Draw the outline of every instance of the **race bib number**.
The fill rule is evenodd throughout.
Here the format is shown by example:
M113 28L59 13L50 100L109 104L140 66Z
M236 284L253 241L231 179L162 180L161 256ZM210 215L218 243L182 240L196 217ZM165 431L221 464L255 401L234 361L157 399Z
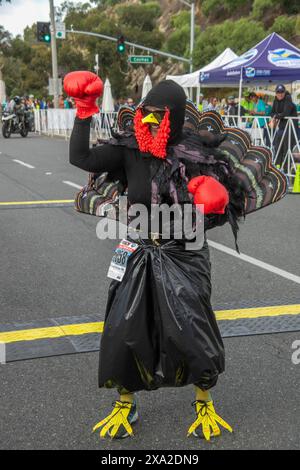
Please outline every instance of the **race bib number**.
M123 239L116 248L110 264L108 272L107 277L121 282L124 276L126 271L127 263L129 256L138 248L138 244L129 241L125 239Z

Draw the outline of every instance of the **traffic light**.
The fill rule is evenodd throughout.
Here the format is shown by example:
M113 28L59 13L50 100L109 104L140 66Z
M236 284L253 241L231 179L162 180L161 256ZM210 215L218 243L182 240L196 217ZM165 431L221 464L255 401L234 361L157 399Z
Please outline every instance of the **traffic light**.
M37 22L37 41L41 42L50 43L51 41L50 23L48 22Z
M125 52L125 48L126 49L124 36L119 36L117 40L117 52L121 54L123 54Z

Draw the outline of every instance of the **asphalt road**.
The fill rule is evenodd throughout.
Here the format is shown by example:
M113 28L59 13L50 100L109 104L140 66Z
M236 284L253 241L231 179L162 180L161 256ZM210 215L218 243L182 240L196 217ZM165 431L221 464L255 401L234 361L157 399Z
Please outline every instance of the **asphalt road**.
M227 366L213 392L217 411L233 426L235 433L231 435L225 431L214 443L208 443L185 437L187 429L195 417L190 403L194 400L192 387L159 390L151 393L142 392L138 394L140 418L134 439L122 441L104 441L91 433L92 425L107 415L116 396L114 392L97 388L98 353L76 354L15 362L0 366L0 449L7 449L225 449L300 449L300 403L299 397L300 365L294 365L291 360L293 340L300 340L300 332L230 338L225 339ZM25 322L63 316L86 315L94 312L104 315L107 288L109 284L106 274L114 245L114 241L101 241L97 239L95 230L98 219L78 213L71 207L29 207L17 208L0 206L1 221L0 230L1 250L0 323ZM0 201L19 201L73 199L76 189L62 181L67 181L80 185L86 184L87 174L68 164L68 143L62 139L49 138L30 135L26 140L14 135L8 140L0 139ZM215 249L211 248L213 291L212 301L215 308L245 304L250 306L300 303L299 284ZM300 196L288 195L279 203L249 216L240 229L239 244L241 252L294 274L300 276L299 251L299 219ZM209 239L229 247L235 248L229 227L221 227L209 232ZM19 160L35 168L27 167L13 160Z

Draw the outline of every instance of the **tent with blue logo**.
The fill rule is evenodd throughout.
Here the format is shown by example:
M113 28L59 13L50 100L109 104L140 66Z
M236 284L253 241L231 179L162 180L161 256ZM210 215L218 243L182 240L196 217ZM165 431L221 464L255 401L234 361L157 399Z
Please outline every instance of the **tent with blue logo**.
M272 84L281 83L291 83L300 79L300 49L294 46L276 33L272 33L255 46L229 63L209 71L200 73L199 78L200 86L227 87L232 87L236 85L247 86L251 83L256 86L268 83Z

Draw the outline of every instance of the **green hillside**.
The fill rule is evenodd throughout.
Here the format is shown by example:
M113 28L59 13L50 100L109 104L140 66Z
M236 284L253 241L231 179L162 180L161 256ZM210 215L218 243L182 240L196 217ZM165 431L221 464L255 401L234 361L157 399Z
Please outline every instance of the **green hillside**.
M59 13L69 29L97 32L116 37L121 34L129 41L189 58L190 12L179 0L162 0L158 1L136 0L127 1L109 0L92 0L88 2L64 2ZM194 61L194 67L203 66L214 58L227 47L231 47L237 54L242 53L265 37L269 33L274 31L300 47L300 27L299 0L211 0L196 1L196 19ZM129 93L139 95L145 72L149 72L155 81L164 78L167 73L179 73L188 71L188 65L154 55L154 65L140 67L128 64L127 53L143 53L127 49L126 54L122 55L117 53L115 43L83 35L68 34L68 39L58 41L58 52L59 72L61 76L71 70L82 69L93 70L96 52L99 54L100 75L104 78L109 77L115 97L124 96ZM36 42L36 25L25 28L23 37L12 38L1 24L1 4L0 6L0 62L3 66L2 72L7 88L8 94L34 94L40 97L47 94L48 77L51 76L51 53L49 45Z

